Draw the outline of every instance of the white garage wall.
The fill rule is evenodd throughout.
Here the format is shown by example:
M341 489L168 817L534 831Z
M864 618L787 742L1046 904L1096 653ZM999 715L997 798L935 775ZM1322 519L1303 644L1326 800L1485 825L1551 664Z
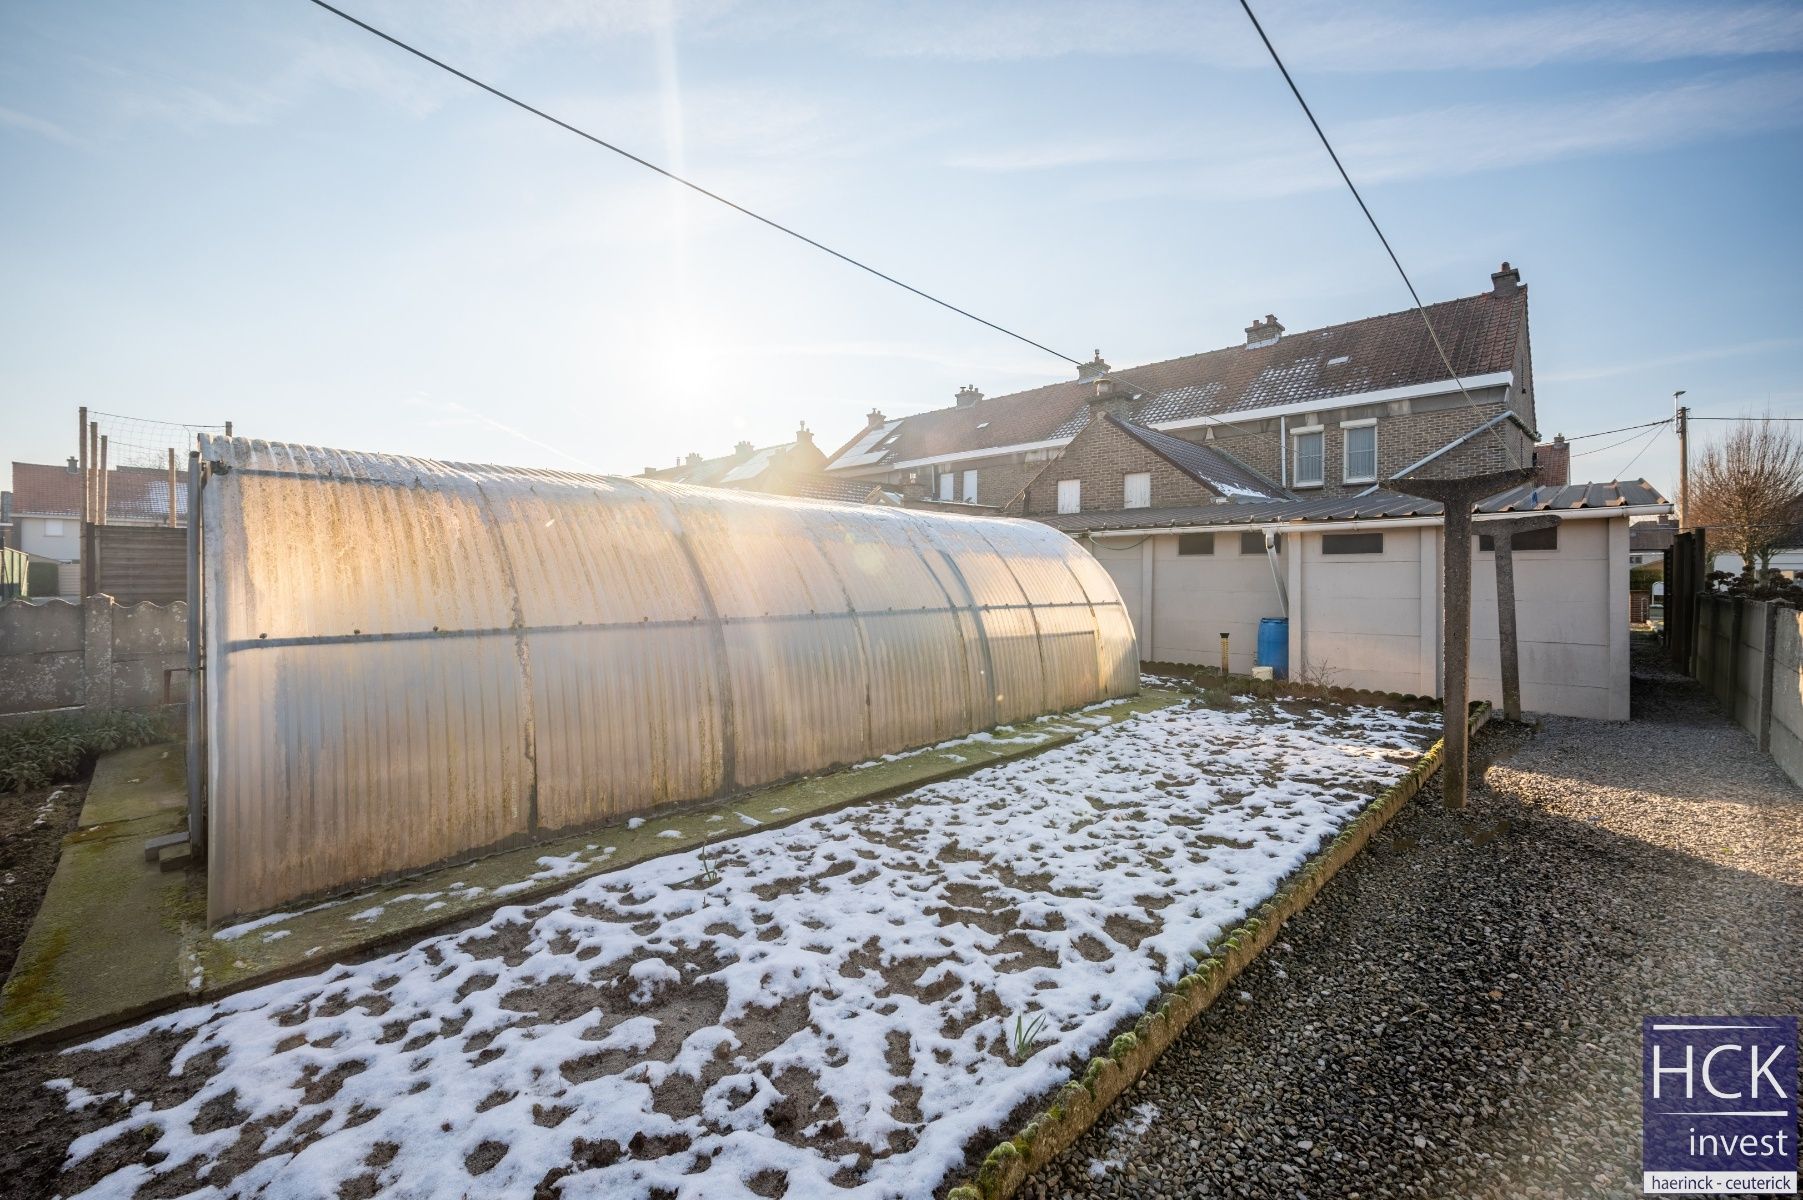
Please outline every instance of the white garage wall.
M1625 519L1567 519L1559 528L1557 551L1515 551L1514 560L1522 702L1525 711L1608 719L1628 719L1628 705ZM1472 696L1500 703L1501 693L1494 554L1477 550L1474 543L1471 676ZM1622 540L1621 561L1612 565L1612 540ZM1620 603L1611 595L1620 581Z
M1219 666L1221 632L1228 632L1231 671L1249 674L1255 663L1257 630L1260 618L1284 616L1266 553L1240 554L1238 530L1229 530L1216 534L1214 555L1179 556L1176 535L1158 536L1149 545L1153 552L1155 635L1153 660Z
M1313 665L1339 686L1438 695L1440 675L1439 528L1387 528L1382 555L1322 555L1320 534L1286 534L1281 558L1291 594L1291 675ZM1516 571L1523 705L1525 711L1625 721L1629 715L1626 518L1568 519L1560 528L1559 550L1516 552ZM1132 616L1143 660L1218 665L1220 631L1231 633L1231 669L1248 673L1255 660L1257 621L1282 614L1265 557L1238 554L1238 530L1217 534L1214 556L1178 556L1176 535L1094 540L1089 549L1110 571ZM1493 554L1477 551L1474 541L1471 695L1494 702L1501 701Z
M1311 678L1341 686L1410 693L1422 691L1422 531L1416 528L1386 529L1381 554L1323 555L1321 534L1300 536L1300 570L1292 569L1290 595L1300 597L1300 624L1294 603L1291 616L1291 678Z

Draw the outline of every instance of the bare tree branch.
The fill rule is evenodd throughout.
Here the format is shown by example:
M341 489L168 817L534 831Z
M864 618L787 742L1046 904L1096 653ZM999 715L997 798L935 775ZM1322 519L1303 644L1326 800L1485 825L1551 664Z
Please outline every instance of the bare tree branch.
M1803 516L1803 438L1789 425L1773 421L1769 414L1759 418L1744 418L1730 427L1726 436L1703 451L1691 476L1689 524L1706 527L1710 551L1725 550L1739 554L1747 568L1768 568L1775 550L1795 540L1794 532Z

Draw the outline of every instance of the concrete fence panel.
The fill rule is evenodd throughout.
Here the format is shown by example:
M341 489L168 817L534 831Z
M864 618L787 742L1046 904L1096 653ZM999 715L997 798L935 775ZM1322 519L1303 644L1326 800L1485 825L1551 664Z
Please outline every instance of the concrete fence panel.
M57 599L0 602L0 716L70 709L149 708L164 703L164 670L184 665L186 650L186 604L160 605L145 603L125 606L102 594L80 602ZM185 698L185 676L171 679L173 701Z

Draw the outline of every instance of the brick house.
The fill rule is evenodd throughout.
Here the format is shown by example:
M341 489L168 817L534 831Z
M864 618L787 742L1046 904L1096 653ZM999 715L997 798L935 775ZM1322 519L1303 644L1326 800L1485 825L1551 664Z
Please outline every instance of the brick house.
M769 494L852 503L899 504L899 496L883 488L880 481L827 475L823 470L827 459L814 442L812 433L803 423L792 441L759 448L744 440L738 443L731 454L707 459L693 452L669 468L646 467L639 477L669 482L763 492Z
M1428 314L1459 379L1450 377L1418 312L1409 310L1293 334L1272 315L1253 321L1242 344L1158 363L1115 370L1098 355L1068 381L988 399L973 385L958 391L954 406L893 420L874 410L862 431L828 460L826 474L868 480L941 501L1020 509L1022 493L1102 412L1144 429L1215 449L1296 496L1354 495L1407 470L1458 475L1532 461L1536 424L1527 296L1519 271L1505 263L1483 293L1428 306ZM1084 510L1106 506L1119 480L1083 499Z

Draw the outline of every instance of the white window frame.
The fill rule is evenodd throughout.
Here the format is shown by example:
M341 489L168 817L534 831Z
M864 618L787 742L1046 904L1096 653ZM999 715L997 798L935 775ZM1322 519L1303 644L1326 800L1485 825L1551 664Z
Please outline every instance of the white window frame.
M1296 488L1312 488L1325 486L1325 426L1317 425L1295 428L1290 431L1292 474L1291 487ZM1310 436L1319 437L1321 441L1320 466L1320 476L1311 480L1303 479L1300 472L1303 460L1300 443L1302 439Z
M43 535L47 537L65 537L64 519L45 519L43 526Z
M950 502L954 500L956 481L956 471L946 470L941 470L938 476L937 499L942 502Z
M1123 507L1127 509L1146 508L1151 507L1151 472L1130 472L1123 474Z
M1062 515L1081 512L1081 481L1077 479L1058 480L1057 489L1057 512Z
M1378 441L1377 436L1377 421L1374 417L1360 420L1342 421L1339 426L1342 431L1342 479L1346 484L1377 482ZM1350 467L1350 431L1362 429L1372 429L1372 444L1371 451L1372 471L1367 474L1354 474Z
M968 469L962 472L962 499L965 504L978 504L978 469Z

